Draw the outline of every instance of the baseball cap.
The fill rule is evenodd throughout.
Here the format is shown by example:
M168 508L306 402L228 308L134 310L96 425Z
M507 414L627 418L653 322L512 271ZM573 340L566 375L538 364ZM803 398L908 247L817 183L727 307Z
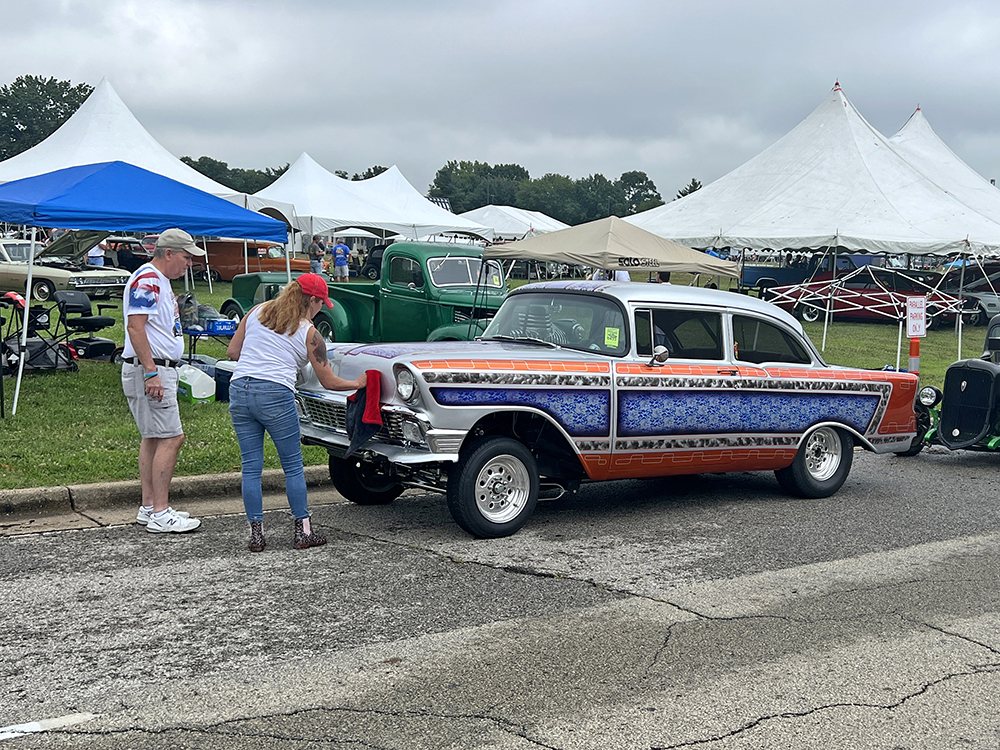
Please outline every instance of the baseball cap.
M202 256L206 255L206 251L202 248L196 245L191 235L181 229L175 228L171 228L161 233L157 239L156 244L156 248L165 248L185 251L194 256Z
M322 277L317 274L309 273L300 275L296 280L304 293L310 296L321 298L327 308L333 308L334 306L328 295L329 291L327 283Z

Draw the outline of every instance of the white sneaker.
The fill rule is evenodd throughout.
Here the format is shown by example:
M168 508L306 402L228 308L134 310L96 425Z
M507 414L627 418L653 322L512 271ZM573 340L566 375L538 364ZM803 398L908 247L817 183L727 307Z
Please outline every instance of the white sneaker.
M201 524L201 520L188 517L186 518L182 517L176 512L169 508L163 515L158 518L155 515L150 517L146 530L152 533L161 533L170 532L181 533L196 530Z
M138 512L135 519L136 523L143 526L147 526L151 517L153 512L152 509L148 510L143 506L140 505ZM184 511L176 511L171 507L167 509L184 519L189 518L190 514Z

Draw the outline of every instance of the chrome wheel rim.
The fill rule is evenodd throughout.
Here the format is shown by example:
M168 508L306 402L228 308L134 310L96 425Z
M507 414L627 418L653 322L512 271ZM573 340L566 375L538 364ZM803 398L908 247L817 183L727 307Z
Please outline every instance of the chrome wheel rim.
M805 448L805 466L810 476L817 481L825 481L830 479L837 471L841 463L843 446L839 436L834 428L824 427L812 432L807 440Z
M493 523L506 523L517 517L527 503L530 491L530 479L527 469L521 461L510 455L500 455L490 460L480 471L476 479L475 487L476 505L483 517Z

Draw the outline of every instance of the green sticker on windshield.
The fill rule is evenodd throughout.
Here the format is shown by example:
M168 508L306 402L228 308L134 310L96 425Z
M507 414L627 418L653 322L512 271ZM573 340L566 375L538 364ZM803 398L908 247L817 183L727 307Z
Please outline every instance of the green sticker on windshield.
M608 327L605 330L605 336L604 343L607 348L617 348L619 344L620 329Z

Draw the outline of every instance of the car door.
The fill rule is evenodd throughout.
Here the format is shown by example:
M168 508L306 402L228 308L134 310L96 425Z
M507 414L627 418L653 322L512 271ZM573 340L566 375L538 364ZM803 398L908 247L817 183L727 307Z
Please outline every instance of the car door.
M719 308L641 305L632 310L634 337L632 358L616 365L616 379L613 445L608 478L646 477L759 468L740 449L744 420L740 368L728 357L729 341L724 311ZM671 354L663 365L649 364L655 347L666 346Z
M381 341L388 342L413 341L425 341L431 328L429 318L430 313L425 285L430 282L425 278L420 262L415 258L404 255L393 255L383 273L386 277L381 288L380 316Z

